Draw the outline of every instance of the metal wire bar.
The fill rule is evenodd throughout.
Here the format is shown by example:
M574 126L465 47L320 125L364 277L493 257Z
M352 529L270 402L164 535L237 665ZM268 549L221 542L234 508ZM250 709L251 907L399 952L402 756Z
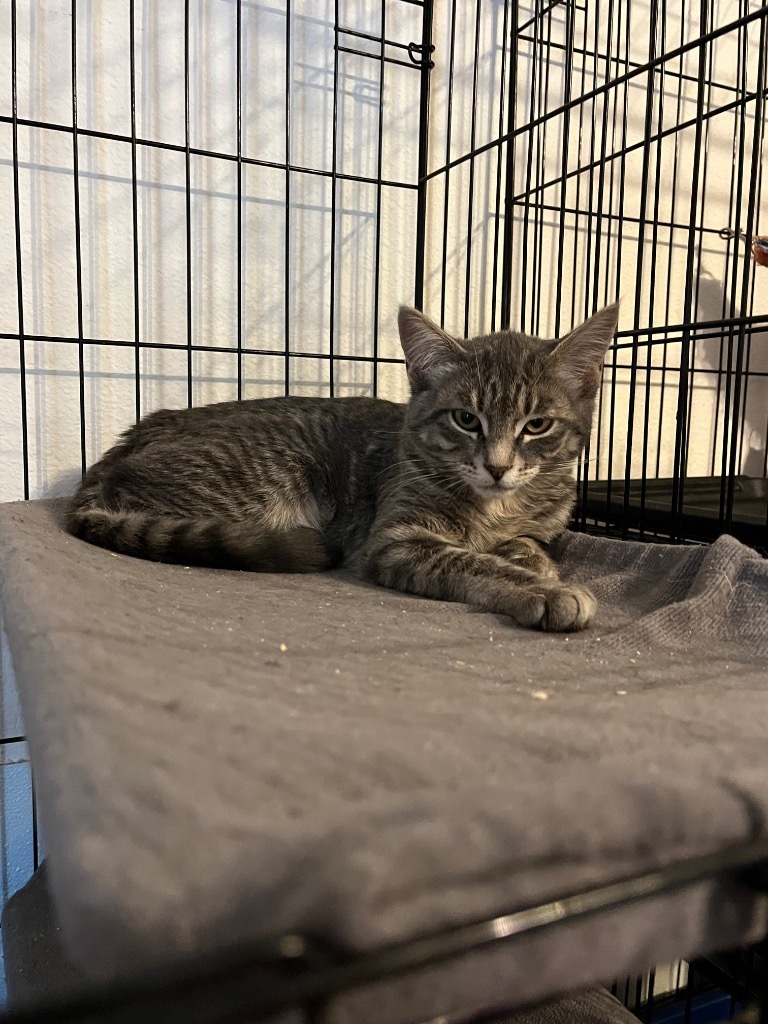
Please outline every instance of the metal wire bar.
M642 291L643 282L645 234L647 211L651 145L650 140L652 126L655 85L654 73L649 69L646 87L644 122L644 136L647 141L644 148L640 184L640 205L638 235L637 264L634 293L634 326L638 329L641 319ZM629 396L627 410L627 435L624 476L623 517L626 521L630 501L629 481L631 477L635 420L635 404L637 396L638 353L636 344L633 348L628 392ZM656 41L659 6L658 0L651 0L649 39L649 57L652 64L656 51ZM643 496L641 500L641 516L642 512Z
M621 117L621 135L620 158L618 176L618 204L614 195L614 173L610 177L608 227L610 233L612 221L617 220L617 225L614 297L616 297L620 287L623 250L623 236L625 223L621 215L625 190L628 113L628 83L624 80L623 97L623 107ZM608 483L605 503L610 506L613 483L614 447L616 435L617 401L617 351L614 345L612 353L611 382L608 423ZM629 1L625 9L619 4L619 18L617 24L617 49L621 36L622 14L624 23L624 65L628 61L631 44L631 7ZM618 105L618 91L614 95L614 103L612 133L612 143L615 139ZM608 270L606 274L606 295L610 286L611 275L610 271L611 249L608 248ZM618 213L614 213L614 204L618 205Z
M706 32L685 44L629 71L555 109L546 111L511 133L492 140L447 162L445 166L432 170L426 177L431 178L456 167L526 132L530 132L544 123L564 114L566 110L604 94L621 86L625 86L636 78L695 49L701 49L711 42L737 30L742 25L747 25L763 19L768 16L768 8L762 7L753 11L747 16Z
M456 32L457 0L452 0L451 7L449 52L448 57L448 78L445 153L446 151L442 233L442 255L440 277L440 325L445 326L448 264L448 245L451 177L449 164L451 157L454 71ZM431 174L426 174L420 180L421 187L425 190Z
M419 121L420 125L418 159L418 182L415 249L415 265L414 302L417 309L423 309L424 299L425 258L428 190L427 184L430 100L430 62L425 59L422 63L419 102ZM424 57L432 51L433 0L427 0L424 7L421 44Z
M185 178L185 219L186 253L185 275L186 281L186 323L187 345L187 407L193 406L193 338L192 305L192 235L191 212L191 162L190 139L190 0L184 0L184 96Z
M501 330L509 330L511 322L512 286L512 253L514 218L513 200L515 175L515 147L508 143L506 149L504 220L501 273L502 279L500 323ZM515 130L518 94L517 84L518 74L518 6L515 2L512 10L510 36L510 53L509 98L507 108L507 133L508 137Z
M690 392L688 373L691 353L691 329L687 327L683 330L681 361L681 371L678 389L677 418L674 459L674 474L672 494L673 538L681 538L684 533L682 526L684 491L684 483L688 438L686 427ZM699 80L696 99L696 110L703 113L706 84L706 41L709 35L706 29L709 11L706 0L700 0L700 24L702 31L699 41ZM691 191L689 224L696 224L699 196L699 173L701 158L702 121L696 123L692 167L693 186ZM686 323L691 320L694 276L695 231L691 228L688 233L687 248L687 263L683 318Z
M649 276L648 321L653 322L655 305L659 223L661 195L662 141L661 133L664 120L664 84L662 80L658 93L658 111L657 115L658 137L656 145L650 267ZM651 419L651 383L653 372L653 349L648 345L646 354L644 398L644 428L642 433L641 474L643 483L641 489L639 534L641 539L645 537L644 524L644 515L646 499L646 484L649 466L649 439ZM666 25L667 11L666 0L661 0L661 13L659 21L660 47L664 53L666 41ZM625 491L625 506L627 502L627 496ZM699 235L701 243L703 231ZM636 358L640 355L636 348Z
M242 356L243 338L243 289L244 285L243 272L243 163L242 159L243 139L242 110L242 0L236 0L236 124L237 146L237 220L236 239L237 251L236 255L237 319L237 399L241 400L243 396L243 360Z
M595 226L594 270L591 264L592 252L590 241L591 218L587 220L588 227L585 274L586 286L583 312L598 308L600 301L601 266L603 231L607 143L608 137L608 95L604 94L602 100L602 116L600 136L600 157L597 190L597 216ZM589 470L592 452L592 439L590 436L577 469L577 484L581 498L581 516L580 525L582 530L586 528L586 515L589 493ZM603 405L602 389L597 411L596 448L597 476L599 472L601 456ZM606 52L609 56L612 52L614 20L614 5L609 1L606 22ZM600 13L600 0L596 0L594 24L594 53L598 53L600 28L602 24ZM589 209L593 209L594 195L594 177L590 174ZM605 59L605 78L607 83L610 73L610 59ZM594 134L593 130L589 157L594 161ZM595 56L594 71L594 81L598 79L598 62ZM608 276L605 274L605 294L608 294ZM575 301L576 287L574 278L574 315L576 310ZM605 370L603 370L601 384L605 386ZM593 282L590 295L590 276ZM592 99L593 113L596 100Z
M491 316L491 332L497 329L497 297L499 280L500 232L502 213L502 169L504 165L504 152L500 149L496 163L496 179L493 223L494 227L492 251ZM510 107L514 102L515 94L510 88L506 75L508 46L509 0L505 0L504 5L502 32L502 48L501 59L498 133L502 133L506 109L505 101L508 91L510 95ZM509 168L513 166L511 162L507 161Z
M80 449L81 471L84 476L87 466L86 422L85 405L85 389L83 299L82 270L82 236L80 210L80 196L77 85L77 0L72 0L71 7L72 128L74 211L76 294L78 341L79 405Z
M136 423L141 419L141 349L140 345L141 335L139 277L139 243L138 198L137 147L136 116L135 17L135 0L130 0L129 11L129 41L130 87L131 149L131 191L132 215L133 299L134 333L135 350L134 355L134 369L135 381L134 414Z
M338 145L338 106L339 84L339 55L340 11L339 0L334 0L334 54L333 77L331 156L331 203L329 285L329 396L333 397L335 393L335 369L334 360L336 317L336 244Z
M285 349L284 362L284 394L289 395L291 382L290 348L291 342L291 304L290 300L291 274L291 144L292 60L291 47L292 25L292 11L291 0L286 0L285 19L285 125L284 144L285 148L284 201L285 206L284 219L284 287L283 306Z
M21 1010L0 1016L2 1024L65 1024L96 1022L114 1010L122 1024L137 1024L149 1020L202 1024L225 1019L229 1021L262 1020L281 1011L326 1001L339 994L391 977L445 962L472 952L500 947L536 932L598 915L714 879L763 887L768 855L768 838L750 840L718 851L561 896L530 906L360 955L321 946L301 936L283 936L266 943L199 960L121 984L101 988L57 1006Z
M708 320L689 323L674 323L664 326L650 326L618 331L612 348L618 351L645 347L649 345L665 349L672 344L682 343L682 333L687 329L693 329L697 339L709 339L723 337L731 327L743 327L746 334L763 332L768 326L768 314L756 315L741 317L737 316L727 320ZM80 340L75 336L38 334L29 331L26 336L27 340L35 342L58 342L78 344ZM85 336L83 342L90 346L135 346L134 340L111 338L107 339ZM140 347L161 350L186 350L186 343L140 341ZM238 348L216 345L195 344L195 350L236 353ZM245 355L260 352L273 355L283 355L283 349L244 348ZM12 332L0 332L0 340L17 340L17 335ZM373 358L349 355L342 358L354 359ZM323 353L316 353L306 358L319 358ZM302 353L298 351L291 353L299 358ZM760 372L756 370L749 370L751 375ZM710 372L718 373L716 368Z
M379 349L379 342L381 233L382 187L381 182L383 167L384 133L385 68L384 53L384 46L382 42L379 67L378 111L376 154L377 168L377 179L375 208L376 212L375 220L373 300L372 349L373 358L372 367L372 397L378 396L378 371L377 360ZM387 4L382 3L380 13L380 34L383 41L386 37L386 20Z
M674 140L672 182L671 188L672 200L672 219L674 222L674 208L676 200L680 162L680 136L675 133ZM668 350L664 348L660 384L659 421L663 423L664 406L666 394L666 390L668 363ZM665 319L669 321L671 314L672 288L672 275L667 272L665 307ZM680 46L683 43L687 18L687 0L681 0L680 29ZM658 429L657 441L656 474L658 476L660 471L662 448L662 430ZM677 95L675 119L678 123L681 116L683 95L680 89ZM671 254L674 236L674 227L670 233L669 248ZM680 61L681 71L683 64L681 56Z
M738 330L736 365L739 371L735 376L731 435L724 528L727 532L732 527L733 519L734 485L733 478L737 469L738 425L744 373L745 336L741 326ZM762 120L763 105L760 100L755 110L748 196L752 199L756 196L761 156L760 143L763 129ZM766 20L760 22L760 33L758 49L757 91L761 99L766 77ZM744 315L748 307L748 294L752 268L751 262L747 258L743 262L741 278L740 312ZM746 233L748 238L753 236L755 223L755 204L751 200L748 205Z
M20 203L18 128L17 49L17 0L11 0L11 39L12 143L14 220L14 229L16 253L16 268L19 374L21 424L23 498L27 500L30 496L29 477L29 456L26 367L26 344L23 287L22 235Z
M467 204L466 239L465 247L466 255L464 302L464 333L466 337L470 332L470 303L471 283L474 199L475 167L475 160L471 159L469 163L469 174ZM478 98L477 94L481 14L481 0L476 0L475 7L474 40L474 51L472 69L472 108L470 134L470 148L474 150L476 142L477 114Z
M734 382L733 367L735 334L731 327L727 333L727 346L721 341L720 352L721 379L724 383L724 396L722 406L722 433L721 456L722 474L727 471L728 454ZM735 171L731 179L729 221L735 223L734 231L737 237L741 234L740 224L744 182L743 173L746 137L746 124L745 113L742 106L735 117L734 148ZM742 93L746 91L748 58L746 30L742 28L738 34L738 68L737 77ZM729 294L723 296L723 316L727 307L731 315L735 315L739 262L735 254L731 267ZM725 522L727 499L725 479L721 479L720 495L720 521Z
M332 174L330 169L308 166L287 161L268 160L241 154L240 160L245 165L331 178ZM133 142L132 136L79 126L78 135L82 138L89 138L125 143L129 145ZM72 134L72 126L57 123L20 117L15 120L18 126L36 128ZM187 150L186 145L144 138L136 138L137 146L177 153L186 154ZM237 154L224 151L218 151L189 145L189 155L196 157L206 157L235 163L239 160ZM375 185L379 181L376 177L337 171L337 179ZM380 184L390 187L414 190L418 189L418 182L382 179ZM0 114L0 123L13 124L13 117Z

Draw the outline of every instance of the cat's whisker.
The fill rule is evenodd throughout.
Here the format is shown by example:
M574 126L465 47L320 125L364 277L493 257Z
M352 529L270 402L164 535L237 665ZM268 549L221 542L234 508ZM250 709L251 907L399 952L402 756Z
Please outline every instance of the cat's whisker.
M376 480L385 473L389 473L393 472L400 467L409 465L413 460L405 459L398 462L387 465L376 475Z

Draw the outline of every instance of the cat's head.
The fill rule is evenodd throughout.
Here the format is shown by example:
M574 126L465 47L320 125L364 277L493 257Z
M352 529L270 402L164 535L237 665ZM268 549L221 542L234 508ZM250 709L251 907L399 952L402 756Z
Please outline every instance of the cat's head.
M416 309L401 307L398 323L412 395L406 420L409 446L439 478L458 479L483 498L494 501L512 494L523 484L541 474L565 474L574 463L589 437L604 358L617 326L618 303L603 309L562 339L547 341L508 331L463 340L451 337Z

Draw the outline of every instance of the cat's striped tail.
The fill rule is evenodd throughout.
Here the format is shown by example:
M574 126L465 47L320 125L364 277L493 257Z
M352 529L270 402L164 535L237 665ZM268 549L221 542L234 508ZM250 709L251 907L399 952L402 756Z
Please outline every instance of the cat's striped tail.
M198 566L268 572L305 573L323 571L339 563L338 554L329 549L321 532L310 527L296 526L283 531L263 529L248 522L215 518L194 519L141 511L113 511L98 507L73 505L68 512L67 529L74 535L93 544L124 554L156 561Z

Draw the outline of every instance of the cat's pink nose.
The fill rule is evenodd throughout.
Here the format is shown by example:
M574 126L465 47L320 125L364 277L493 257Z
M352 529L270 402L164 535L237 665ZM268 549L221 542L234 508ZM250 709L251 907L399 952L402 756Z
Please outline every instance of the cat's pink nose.
M508 466L504 466L485 464L486 469L496 481L501 480L510 467Z

